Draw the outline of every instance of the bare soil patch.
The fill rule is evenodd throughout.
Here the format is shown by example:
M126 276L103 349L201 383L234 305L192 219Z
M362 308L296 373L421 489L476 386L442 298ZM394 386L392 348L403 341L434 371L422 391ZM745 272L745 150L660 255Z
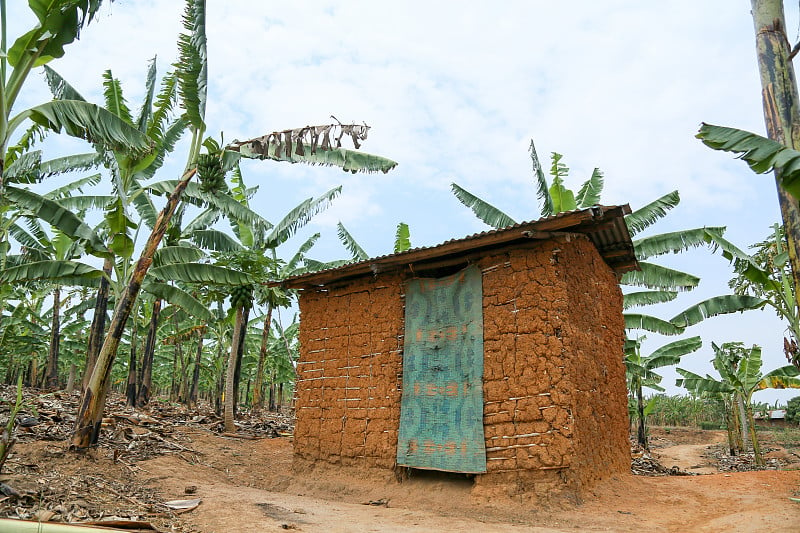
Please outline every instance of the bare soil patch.
M66 434L70 424L67 398L41 400L38 425L21 435L0 479L19 493L18 497L0 496L0 516L59 521L85 521L111 518L142 521L161 531L236 532L292 530L313 532L378 531L564 531L585 530L636 531L796 531L800 515L800 504L789 499L800 496L800 470L769 470L686 476L619 476L598 486L583 502L553 501L538 504L522 496L512 499L476 494L467 477L430 474L399 481L386 471L295 463L284 417L242 416L241 438L223 435L213 414L184 413L177 405L136 413L113 403L108 412L125 416L110 417L101 446L83 457L67 451ZM724 432L674 429L652 431L654 458L691 472L713 468L713 456L706 452L724 442ZM783 469L797 467L792 450L779 450L766 439L766 447ZM167 501L197 498L203 501L196 509L182 513L164 506ZM58 423L47 418L56 399L64 405Z

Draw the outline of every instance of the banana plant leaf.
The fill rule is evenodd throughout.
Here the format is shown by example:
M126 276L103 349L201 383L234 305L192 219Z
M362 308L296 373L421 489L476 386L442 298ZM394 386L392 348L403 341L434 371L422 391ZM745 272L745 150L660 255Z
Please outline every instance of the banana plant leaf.
M710 376L701 376L692 372L677 367L676 372L680 374L683 378L676 379L676 386L683 387L697 394L702 393L716 393L729 394L734 392L734 388L729 384L725 382L717 380Z
M202 249L224 252L239 251L244 249L242 245L231 236L221 231L212 229L195 230L188 233L185 238Z
M32 281L45 281L61 285L92 287L93 288L99 286L99 281L102 276L102 271L85 264L73 261L53 260L46 260L29 263L6 269L0 273L0 282L11 284Z
M134 123L141 132L148 133L148 125L152 116L152 108L155 95L157 70L156 57L153 57L148 64L147 73L145 83L145 96L136 119Z
M153 257L153 266L157 267L169 264L197 262L204 255L202 251L194 247L182 246L168 246L157 249Z
M643 330L666 335L679 335L685 329L673 323L650 315L627 313L623 315L625 322L625 328L628 330Z
M67 172L79 172L92 170L103 166L103 156L97 153L85 153L83 154L77 154L56 158L42 162L41 167L42 177L48 177ZM87 180L81 183L78 179L72 183L83 185L93 185L99 183L99 178L94 177L82 179Z
M307 239L299 246L297 251L281 270L284 276L293 275L294 271L300 268L300 264L304 261L305 255L316 243L320 239L321 235L320 233L315 233Z
M103 92L105 103L105 108L129 124L133 125L133 117L122 92L122 87L119 79L113 77L112 71L108 69L103 72L102 78Z
M696 324L708 318L722 314L728 314L753 309L758 309L763 307L767 302L763 299L747 295L723 295L708 299L690 307L680 313L669 321L682 329Z
M183 309L186 313L204 321L211 321L214 317L207 307L187 292L177 287L164 283L152 281L145 281L142 287L143 290L151 294Z
M530 141L529 151L531 159L533 173L536 179L537 193L537 198L543 203L540 211L541 217L547 217L551 216L555 213L552 199L549 193L549 186L536 151L533 140ZM512 224L505 224L507 226Z
M577 209L577 204L573 192L565 187L562 182L559 180L553 183L549 189L549 193L552 199L555 213L560 213L570 211Z
M717 235L721 235L725 229L724 227L716 227L712 228L698 228L665 233L655 235L636 240L633 243L634 248L637 259L646 259L670 253L679 253L694 248L706 245L709 233Z
M712 251L722 250L723 257L729 260L734 266L737 272L742 272L745 277L752 282L772 290L780 290L779 284L774 280L770 278L770 274L757 264L751 256L720 235L707 231L706 240L711 246Z
M250 276L244 273L226 268L213 265L198 263L179 263L177 264L170 264L151 268L148 274L153 276L154 279L180 281L188 283L207 283L217 285L237 286L255 282Z
M117 197L109 195L108 196L92 195L81 195L77 196L73 196L61 199L57 202L59 205L72 211L83 211L89 209L104 209L112 203Z
M268 159L293 163L304 163L312 165L335 166L352 173L363 172L371 173L376 172L386 173L396 167L398 163L394 161L384 157L345 148L317 149L312 153L312 146L302 142L303 150L303 155L298 155L297 151L293 151L290 155L286 155L285 151L279 149L279 145L270 143L265 144L257 139L238 144L238 150L242 157L254 159Z
M76 192L83 194L83 188L97 185L102 179L102 174L96 173L78 179L49 191L42 196L52 200L61 200L70 197ZM50 161L42 162L42 168L45 168Z
M306 224L317 214L328 207L333 200L341 193L342 187L337 186L317 198L310 198L302 202L288 213L271 231L266 240L267 247L273 248L283 243L293 235L302 227Z
M648 358L653 361L649 366L651 368L656 368L677 363L668 362L661 364L656 364L661 362L662 357L666 359L679 358L684 355L696 351L702 347L702 338L698 336L682 339L671 342L655 350Z
M369 259L369 256L366 252L351 235L340 221L337 225L337 235L345 247L351 254L353 260L362 261ZM323 267L327 269L331 267Z
M202 192L198 183L190 182L186 187L182 196L184 200L195 205L211 205L228 217L233 220L238 220L251 225L262 228L268 228L272 225L257 213L238 202L226 194L214 194ZM178 180L166 180L153 183L147 186L152 191L166 196L170 195L178 184Z
M643 380L650 380L658 384L663 378L645 365L635 361L634 359L629 357L625 361L626 372Z
M673 290L681 292L691 290L699 284L700 278L687 273L643 261L639 262L641 270L628 272L622 276L620 283L625 285L642 286L652 289Z
M28 184L37 183L42 180L41 167L41 151L33 150L22 154L7 167L3 174L3 178L6 183Z
M451 190L456 197L462 204L471 209L476 216L483 222L492 227L498 229L510 226L515 225L516 221L500 210L464 189L455 183L451 183ZM552 200L550 204L552 208ZM548 192L548 199L550 197Z
M597 204L600 199L604 184L604 177L602 172L598 168L594 168L592 175L582 186L575 199L578 206L582 208L587 208Z
M46 64L43 68L46 81L55 100L70 100L87 101L84 97L65 79L56 71Z
M83 222L79 217L55 202L26 189L22 189L7 185L5 192L9 200L15 203L18 207L47 222L73 239L83 239L88 243L90 252L100 254L109 252L102 240L95 231Z
M178 42L179 54L179 60L177 64L182 67L177 71L178 90L185 115L194 130L205 130L204 119L205 115L207 92L207 55L205 26L206 26L205 0L187 0L182 22L185 32L180 34Z
M748 164L753 171L759 174L766 173L776 169L781 186L796 198L800 198L800 151L794 150L768 138L743 130L703 123L696 137L712 149L735 153Z
M144 134L109 111L97 105L77 100L55 100L23 111L9 122L9 129L12 130L24 120L29 119L57 133L64 130L68 135L84 139L92 143L99 144L115 151L138 153L150 153L153 149L152 142Z
M410 233L409 227L407 223L400 222L397 226L395 237L394 253L398 253L406 251L411 248Z
M678 292L674 291L658 290L651 291L641 291L628 293L623 295L623 310L625 310L637 307L672 301L677 298Z
M757 390L761 390L769 388L775 389L800 388L800 378L798 378L798 369L793 365L786 365L770 372L761 379L756 386Z
M639 233L665 216L669 210L677 206L680 201L679 191L675 190L640 208L625 217L625 222L632 237Z

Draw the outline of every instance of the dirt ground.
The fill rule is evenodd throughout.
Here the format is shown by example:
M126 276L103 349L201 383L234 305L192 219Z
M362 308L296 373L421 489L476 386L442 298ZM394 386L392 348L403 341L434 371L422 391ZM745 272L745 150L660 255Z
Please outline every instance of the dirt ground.
M788 500L800 490L800 470L721 473L709 475L649 477L631 475L611 480L596 489L594 495L578 505L555 501L546 507L509 500L488 500L470 496L470 482L435 476L398 482L391 476L349 470L345 475L320 467L291 472L291 443L287 438L252 441L216 438L200 432L190 435L194 448L207 453L189 469L184 459L165 455L140 465L142 476L149 477L168 497L180 498L186 486L197 487L196 495L204 500L198 508L184 516L187 523L201 532L250 531L255 523L261 531L288 529L313 532L381 531L386 532L475 531L491 532L512 531L543 532L585 530L610 531L797 531L800 527L800 503ZM724 433L705 431L669 436L680 443L655 451L659 457L674 459L663 463L689 469L708 462L702 455L710 444L722 441ZM709 437L711 442L697 442L698 436ZM207 452L218 449L217 457Z
M68 418L60 425L42 423L21 436L0 477L0 517L61 521L118 520L138 521L159 531L234 532L270 531L339 532L521 531L544 532L585 530L596 531L800 531L800 503L790 500L800 496L800 459L791 451L765 443L772 465L780 470L718 472L724 432L680 429L654 429L651 435L652 458L665 467L699 475L644 476L630 474L602 483L581 502L555 500L545 504L473 494L470 479L439 474L417 475L400 482L389 472L294 464L291 436L279 426L253 421L243 424L238 437L225 436L214 417L196 416L182 421L183 414L163 411L146 416L119 414L110 417L104 445L83 457L67 451L62 426L69 427ZM168 508L165 501L201 499L200 505L186 512ZM54 409L47 405L38 412L42 422ZM5 495L5 487L12 487L18 495Z

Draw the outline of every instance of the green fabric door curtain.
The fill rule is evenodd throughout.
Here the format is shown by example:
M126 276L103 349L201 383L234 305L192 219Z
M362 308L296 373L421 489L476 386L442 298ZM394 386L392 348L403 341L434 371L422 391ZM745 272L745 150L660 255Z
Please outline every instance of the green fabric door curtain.
M437 279L414 279L408 282L406 289L405 334L403 361L403 386L397 457L398 465L416 468L468 473L482 473L486 471L486 458L483 425L483 323L481 270L474 265L453 275Z

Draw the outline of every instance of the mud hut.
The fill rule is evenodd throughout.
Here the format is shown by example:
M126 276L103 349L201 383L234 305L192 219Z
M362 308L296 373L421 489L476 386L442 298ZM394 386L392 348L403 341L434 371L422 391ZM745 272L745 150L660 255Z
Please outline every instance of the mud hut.
M407 468L474 474L475 487L541 496L566 492L577 496L600 479L630 470L626 389L623 361L624 324L618 275L638 267L623 216L630 212L628 205L575 211L443 243L287 279L283 285L300 290L300 357L297 367L295 461L396 469Z

